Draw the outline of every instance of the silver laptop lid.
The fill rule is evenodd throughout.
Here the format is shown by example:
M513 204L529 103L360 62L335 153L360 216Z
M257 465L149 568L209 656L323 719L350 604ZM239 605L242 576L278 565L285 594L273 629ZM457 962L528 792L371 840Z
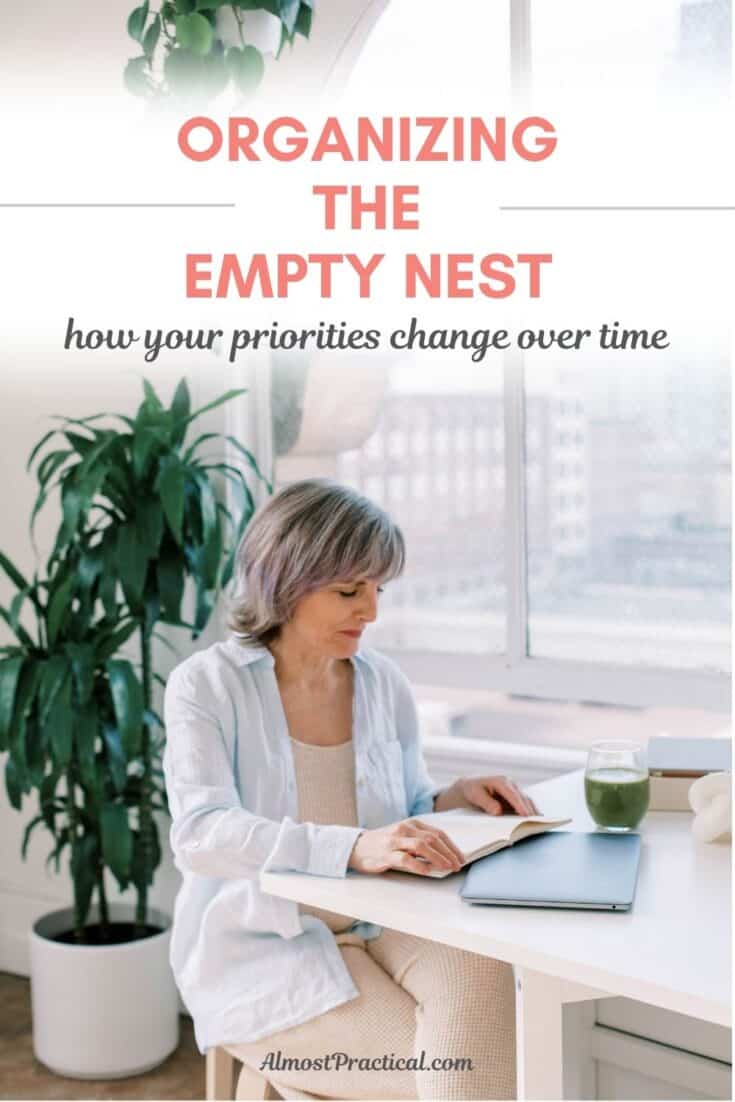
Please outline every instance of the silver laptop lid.
M461 898L471 903L499 905L629 910L634 898L640 854L640 834L577 833L557 830L534 836L478 860L469 867L460 890Z

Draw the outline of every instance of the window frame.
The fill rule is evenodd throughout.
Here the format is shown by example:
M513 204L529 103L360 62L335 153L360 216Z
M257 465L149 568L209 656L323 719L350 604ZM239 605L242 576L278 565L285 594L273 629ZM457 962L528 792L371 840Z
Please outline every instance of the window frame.
M665 706L703 709L726 713L731 711L731 677L728 673L645 666L641 668L606 663L544 658L531 655L529 645L528 600L525 405L525 377L523 355L518 349L505 353L503 406L504 428L505 501L506 652L501 655L454 654L434 651L384 651L396 659L413 681L472 689L484 689L532 697L629 707ZM269 427L270 373L264 356L258 356L256 367L249 372L241 365L236 370L241 383L252 387L246 404L231 403L228 407L228 432L249 440L268 469L273 461ZM532 80L531 0L510 0L510 66L512 98L516 107L521 110L530 93ZM365 37L386 6L386 0L376 0L363 6L360 41L351 42L351 65L359 52ZM346 77L349 66L341 68L336 84Z

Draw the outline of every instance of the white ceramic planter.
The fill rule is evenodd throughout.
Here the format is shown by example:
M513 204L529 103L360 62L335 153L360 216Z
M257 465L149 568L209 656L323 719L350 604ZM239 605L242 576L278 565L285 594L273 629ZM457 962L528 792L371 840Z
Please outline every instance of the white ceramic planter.
M73 927L73 911L69 908L46 914L35 922L29 936L34 1054L40 1062L57 1074L75 1078L118 1078L140 1074L158 1065L176 1049L179 1039L178 996L168 959L171 928L170 917L149 907L149 924L162 927L161 932L140 940L109 946L82 946L50 940L55 935ZM110 921L126 922L134 920L134 905L109 904ZM88 925L98 922L98 907L91 907Z

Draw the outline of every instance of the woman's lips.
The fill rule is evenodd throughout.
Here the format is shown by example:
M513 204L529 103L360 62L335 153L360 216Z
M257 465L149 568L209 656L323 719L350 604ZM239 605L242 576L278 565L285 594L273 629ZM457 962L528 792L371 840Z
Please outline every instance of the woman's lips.
M362 631L360 630L344 630L340 633L350 636L352 638L360 638Z

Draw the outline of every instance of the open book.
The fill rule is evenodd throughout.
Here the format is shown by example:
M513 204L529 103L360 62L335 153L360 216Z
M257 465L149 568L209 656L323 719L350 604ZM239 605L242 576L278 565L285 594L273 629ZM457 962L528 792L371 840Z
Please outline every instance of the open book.
M514 815L493 816L480 810L454 809L449 811L434 812L417 816L420 821L445 832L464 855L463 867L479 858L509 846L520 840L570 823L570 818L555 819L539 815L526 817ZM451 870L436 870L427 874L437 878L451 875Z

